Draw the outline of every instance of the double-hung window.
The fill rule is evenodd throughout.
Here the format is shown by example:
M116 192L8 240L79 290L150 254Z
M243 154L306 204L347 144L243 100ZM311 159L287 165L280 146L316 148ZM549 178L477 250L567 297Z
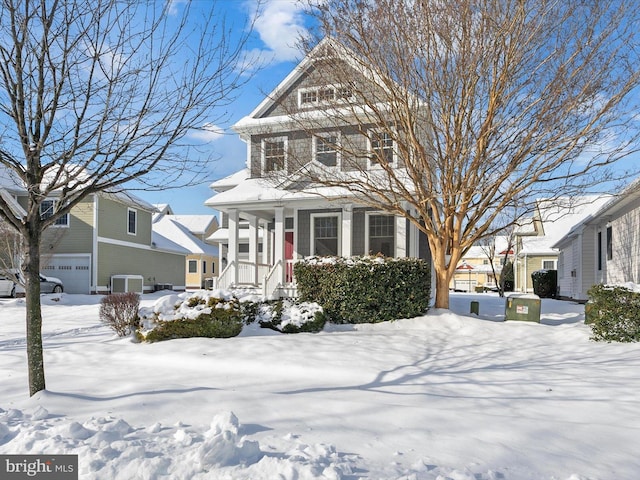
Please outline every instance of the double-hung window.
M314 137L315 147L315 158L317 162L329 167L334 167L338 166L338 136L334 134L330 135L316 136Z
M373 131L370 135L371 166L387 164L393 166L395 163L395 146L393 138L389 132L381 131Z
M367 214L368 226L368 252L372 254L381 254L387 257L393 257L395 252L395 217L392 215L376 214Z
M48 219L53 216L57 207L57 200L43 200L40 205L40 216L42 220ZM56 219L53 225L56 226L69 227L69 214L64 214Z
M287 143L285 138L279 137L281 138L275 138L265 139L262 141L263 161L263 171L266 172L280 171L285 169L286 161L286 149Z
M339 224L340 216L336 214L327 215L325 214L312 214L312 231L311 246L313 255L322 256L336 256L340 255L340 239Z

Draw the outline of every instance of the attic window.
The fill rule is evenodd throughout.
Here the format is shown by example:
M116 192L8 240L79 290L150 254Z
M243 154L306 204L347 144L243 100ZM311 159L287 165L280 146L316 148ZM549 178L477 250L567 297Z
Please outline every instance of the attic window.
M326 86L323 86L298 89L298 103L300 108L331 104L342 101L342 102L351 100L353 97L353 89L348 85L330 85Z

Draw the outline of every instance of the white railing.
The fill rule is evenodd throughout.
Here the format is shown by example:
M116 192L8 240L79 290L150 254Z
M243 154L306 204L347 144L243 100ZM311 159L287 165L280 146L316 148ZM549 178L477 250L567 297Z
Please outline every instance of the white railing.
M214 277L213 286L214 289L228 289L234 286L247 285L258 285L263 277L268 274L271 267L266 264L256 264L246 261L232 261L225 267L216 280ZM237 282L235 279L237 269Z
M286 284L290 284L295 283L294 270L294 265L297 260L293 259L287 259L285 265L285 282Z
M233 275L235 266L233 261L226 266L218 276L213 278L213 282L212 289L221 289L225 290L229 288L233 280Z
M264 298L270 299L277 298L276 292L281 285L282 273L282 262L279 260L263 278L262 287L262 293Z

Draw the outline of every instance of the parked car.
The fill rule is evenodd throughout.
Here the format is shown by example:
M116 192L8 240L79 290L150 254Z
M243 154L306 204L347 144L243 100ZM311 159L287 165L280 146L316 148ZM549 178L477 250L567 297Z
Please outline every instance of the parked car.
M11 279L3 275L0 275L0 296L5 297L15 297L16 293L16 283Z
M15 282L6 276L0 275L0 296L5 296L14 297L18 294L24 295L25 291L23 286ZM40 274L40 288L42 294L55 293L62 293L64 290L63 284L61 280L57 278L47 276Z
M41 293L62 293L64 290L62 281L58 278L45 276L40 273L40 285Z

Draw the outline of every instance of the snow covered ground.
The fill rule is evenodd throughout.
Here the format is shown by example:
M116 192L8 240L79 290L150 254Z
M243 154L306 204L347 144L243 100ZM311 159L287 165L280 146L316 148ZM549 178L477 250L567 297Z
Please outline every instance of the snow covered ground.
M251 326L232 339L187 339L140 345L117 337L98 320L98 296L65 295L43 297L44 331L47 390L28 399L26 378L23 300L0 299L0 454L78 454L81 479L200 479L303 480L308 479L599 480L640 478L640 344L606 344L589 341L590 329L584 325L582 305L546 299L542 301L542 323L502 322L505 301L492 294L452 294L452 312L433 310L424 317L375 325L329 326L319 334L284 335ZM480 317L469 316L469 300L480 301ZM143 305L151 305L159 295L145 295Z

